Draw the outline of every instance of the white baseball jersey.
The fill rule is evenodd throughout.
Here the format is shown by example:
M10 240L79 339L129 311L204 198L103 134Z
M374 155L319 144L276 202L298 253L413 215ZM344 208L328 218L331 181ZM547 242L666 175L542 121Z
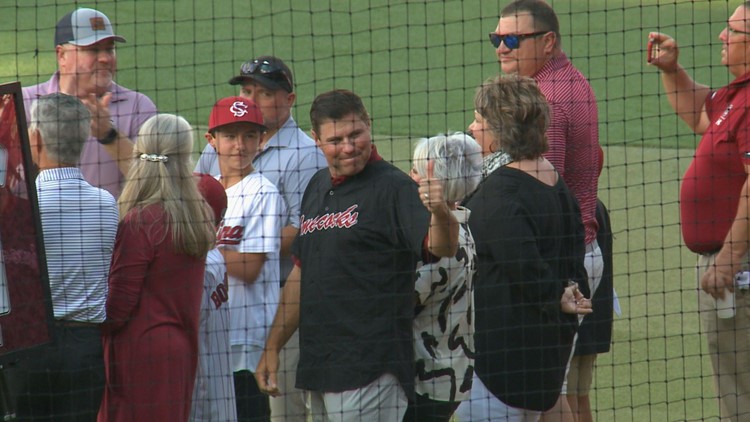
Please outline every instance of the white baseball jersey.
M218 246L243 253L265 253L266 260L257 279L252 284L229 275L230 338L233 352L233 371L248 370L254 372L259 360L278 305L280 289L279 258L281 225L286 213L284 202L275 185L257 172L253 172L238 183L227 189L228 206L218 234ZM234 351L241 351L242 356L240 360Z
M234 384L230 357L228 287L225 260L217 248L207 254L204 281L204 291L201 304L199 328L199 357L190 421L232 421L237 420Z

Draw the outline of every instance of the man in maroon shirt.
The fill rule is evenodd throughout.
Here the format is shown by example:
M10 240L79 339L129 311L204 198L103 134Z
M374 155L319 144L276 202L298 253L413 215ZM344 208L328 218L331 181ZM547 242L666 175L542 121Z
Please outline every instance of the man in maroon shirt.
M562 49L558 18L550 5L541 0L516 0L504 7L496 29L490 36L502 72L533 78L549 103L551 118L547 133L549 149L545 156L560 174L579 203L585 230L586 251L585 264L589 278L588 291L592 297L602 277L604 262L597 241L598 224L596 218L598 179L601 160L598 130L598 115L596 99L592 89L585 77L571 63ZM545 414L549 418L566 410L569 403L574 415L579 413L582 421L591 420L588 394L596 353L573 357L570 374L562 392L567 395L567 404L560 401L556 407ZM612 291L606 293L606 297L611 303Z
M705 85L696 83L678 63L678 47L676 41L668 35L655 32L649 34L650 51L649 62L660 70L663 84L670 103L680 118L696 133L703 136L682 182L680 196L682 234L688 248L698 254L697 274L701 289L699 296L701 318L711 356L722 419L745 420L750 414L750 350L750 317L745 311L750 305L750 290L735 288L735 273L748 270L748 254L750 238L750 117L748 113L750 70L750 2L744 2L729 18L718 38L722 41L721 60L735 78L730 84L715 91ZM735 298L736 316L728 318L719 318L715 299Z

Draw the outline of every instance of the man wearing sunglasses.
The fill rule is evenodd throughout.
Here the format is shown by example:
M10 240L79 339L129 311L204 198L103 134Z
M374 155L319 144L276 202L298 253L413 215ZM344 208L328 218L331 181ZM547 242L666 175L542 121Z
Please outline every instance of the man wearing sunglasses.
M301 200L309 181L318 170L327 166L324 156L316 146L314 141L301 130L291 115L291 109L296 99L291 69L280 59L273 56L260 56L241 64L239 75L229 79L229 84L240 86L239 96L253 100L259 107L267 130L262 136L258 152L253 161L253 167L276 186L287 204L288 215L283 220L280 266L281 282L285 281L293 266L290 256L291 243L298 232ZM270 398L271 420L305 421L305 392L294 388L296 369L299 353L298 339L296 333L282 351L280 358L281 365L279 383L283 387L284 395ZM194 171L215 176L220 175L216 152L211 145L206 145Z
M750 103L750 2L746 1L736 9L719 35L722 44L721 62L735 79L726 86L716 90L695 82L678 62L679 51L677 43L671 36L656 32L649 33L647 62L661 70L661 78L669 101L677 114L697 134L702 135L693 159L683 178L680 191L680 216L682 233L686 246L697 255L697 281L699 285L699 307L702 329L706 336L712 363L719 402L721 420L746 420L750 414L750 351L747 346L750 341L750 315L746 312L750 305L750 290L736 282L735 278L748 270L750 233L748 218L750 204ZM719 299L734 300L729 315L718 316Z
M114 34L112 26L107 16L95 9L81 8L67 14L57 23L55 33L55 48L58 70L49 81L23 89L24 103L28 117L31 103L42 96L58 92L78 97L91 112L91 136L85 143L79 166L86 181L97 187L105 189L117 199L124 181L124 175L128 172L132 153L133 141L142 124L156 113L156 106L147 96L120 86L113 81L117 68L116 42L125 42L125 38Z
M515 0L503 8L496 30L488 35L495 51L502 72L533 78L549 103L551 118L547 133L549 149L545 156L553 165L563 178L580 205L586 238L586 251L585 264L589 277L589 290L593 296L603 273L603 257L596 239L598 226L596 219L598 180L601 158L598 131L598 115L596 99L592 89L585 77L573 66L562 49L559 22L555 12L550 5L541 0ZM568 413L568 402L574 416L578 413L582 421L590 420L590 407L588 397L596 354L609 351L609 337L605 336L606 340L591 348L580 348L589 350L585 356L575 356L572 361L573 383L563 386L563 393L567 395L567 403L561 399L556 406L544 415L546 420L560 417L563 410ZM609 301L609 315L604 311L597 315L595 302L595 317L587 316L584 323L591 318L604 318L603 326L611 325L612 315L611 311L612 293L611 288L609 292L599 292L600 300ZM499 165L503 165L503 160L496 160Z

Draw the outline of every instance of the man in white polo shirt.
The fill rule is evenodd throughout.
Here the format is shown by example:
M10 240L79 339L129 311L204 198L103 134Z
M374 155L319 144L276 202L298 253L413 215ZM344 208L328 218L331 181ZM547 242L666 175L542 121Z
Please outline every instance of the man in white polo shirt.
M105 306L108 276L119 217L115 198L107 191L91 186L76 166L90 130L90 112L76 97L55 93L40 98L31 105L29 134L32 157L39 169L36 185L55 322L53 331L54 343L44 348L40 354L19 363L17 410L19 419L70 421L95 420L104 388L105 380L103 351L99 325L106 319Z

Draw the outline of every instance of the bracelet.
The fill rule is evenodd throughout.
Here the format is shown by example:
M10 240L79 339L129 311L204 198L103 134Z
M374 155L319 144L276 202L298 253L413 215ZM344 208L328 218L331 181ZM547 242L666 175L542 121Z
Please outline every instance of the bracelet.
M113 143L118 137L118 132L116 128L115 127L111 127L111 128L103 138L97 138L98 142L103 145L107 145Z

